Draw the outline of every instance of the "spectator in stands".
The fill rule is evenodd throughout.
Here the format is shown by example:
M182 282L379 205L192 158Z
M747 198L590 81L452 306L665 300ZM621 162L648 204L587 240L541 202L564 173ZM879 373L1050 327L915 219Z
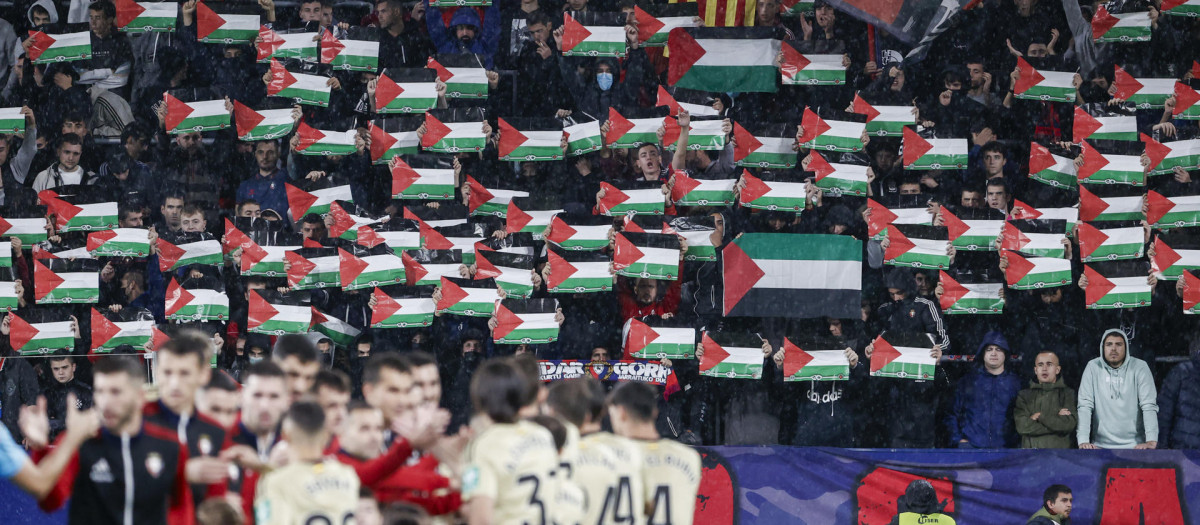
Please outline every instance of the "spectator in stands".
M529 15L527 19L527 28L531 37L525 41L516 59L517 76L516 83L511 89L519 89L529 97L521 97L527 102L515 108L522 115L528 117L548 117L572 113L575 108L574 99L569 91L559 66L559 45L556 38L552 39L551 34L554 29L551 19L544 13L536 12ZM592 114L591 118L584 116L576 119L581 122L606 119L606 115L598 115Z
M32 162L37 151L36 139L37 133L37 125L33 110L28 107L22 107L21 113L25 118L26 131L18 147L15 135L0 135L0 185L11 189L13 202L21 203L18 186L25 186L29 175ZM0 192L0 201L3 206L9 206L9 194Z
M132 64L133 54L128 37L116 29L116 8L112 1L106 0L98 0L88 6L88 20L91 37L92 57L89 63L89 68L81 73L79 83L114 92L124 98L128 98L130 92L128 84Z
M429 35L438 53L472 53L480 55L484 66L488 69L493 68L493 59L499 48L499 39L501 28L501 15L499 6L493 2L483 13L483 21L480 20L480 13L473 7L458 8L454 11L449 24L445 25L441 9L430 6L428 0L421 0L426 9L425 20Z
M124 150L112 154L100 168L96 182L97 188L116 202L125 202L133 199L144 200L149 198L152 186L148 167L145 164L132 160Z
M1042 497L1043 505L1026 523L1026 525L1067 525L1073 505L1073 497L1071 489L1067 485L1055 484L1046 488Z
M682 285L680 280L667 281L645 278L634 278L618 277L617 296L620 305L622 319L640 318L652 315L667 317L677 313L681 298Z
M1011 211L1012 195L1008 183L1002 178L988 178L986 185L986 201L988 207L1005 213L1007 219L1010 215Z
M287 172L279 166L279 143L273 139L255 142L254 153L257 169L254 175L242 181L237 190L237 198L239 202L251 199L256 200L262 209L272 209L283 215L288 212L288 203L285 185L288 181Z
M924 479L913 480L906 488L904 495L897 498L898 514L891 520L891 525L902 525L910 523L926 523L944 525L952 525L956 522L953 517L945 513L946 502L939 502L938 494L930 482Z
M92 387L76 379L76 365L73 357L63 351L50 357L47 361L54 382L43 389L42 394L47 399L47 413L50 422L51 440L66 428L68 408L67 403L69 396L74 395L75 409L82 410L90 409L92 405Z
M1021 448L1071 448L1071 434L1077 428L1076 401L1075 391L1065 385L1060 375L1061 369L1058 356L1054 351L1047 350L1036 354L1034 370L1037 379L1031 382L1029 388L1023 390L1018 394L1013 414L1016 430L1021 435Z
M399 67L425 67L427 59L434 50L432 42L420 30L419 23L406 23L404 19L405 9L403 0L384 0L377 3L378 24L382 32L380 36L379 61L380 68Z
M160 234L168 232L176 233L181 231L182 225L182 213L184 206L184 194L180 189L172 188L163 193L160 209L160 213L162 217L162 221L155 225Z
M985 334L976 354L974 368L958 382L952 403L945 421L952 445L962 448L1014 448L1018 442L1012 417L1013 403L1020 389L1021 381L1018 375L1005 367L1010 354L1008 342L1000 332L992 331Z
M893 268L886 277L887 291L893 300L880 306L876 315L879 324L873 328L873 333L878 334L885 330L904 332L920 332L932 334L940 352L947 352L950 348L950 342L943 323L939 306L933 302L918 295L917 285L913 272L903 268Z
M1178 449L1200 449L1200 339L1193 338L1189 346L1190 355L1188 361L1176 365L1167 376L1160 391L1157 402L1158 408L1159 448Z
M83 185L95 183L95 174L87 170L79 164L83 149L82 141L77 134L67 134L60 137L56 146L57 162L38 174L33 183L33 189L39 192L43 190L57 188L67 185Z
M321 367L316 348L306 336L298 334L285 334L277 339L271 354L273 361L278 364L285 374L288 389L293 403L311 390L316 376Z
M1079 391L1077 440L1081 449L1116 448L1156 449L1159 432L1155 386L1148 365L1142 360L1132 356L1126 335L1118 329L1109 329L1101 338L1100 357L1091 360L1085 368Z

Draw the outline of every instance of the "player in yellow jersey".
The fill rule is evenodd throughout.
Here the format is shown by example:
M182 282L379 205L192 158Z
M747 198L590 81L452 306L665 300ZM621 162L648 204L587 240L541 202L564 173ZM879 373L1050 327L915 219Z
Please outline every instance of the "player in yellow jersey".
M690 447L669 439L661 439L655 426L658 393L655 388L645 383L629 382L623 383L613 390L608 399L608 412L615 434L637 441L643 454L642 473L645 493L647 525L692 525L701 474L701 459L698 453Z
M256 525L306 525L314 523L342 524L351 519L358 501L360 482L354 469L335 460L324 458L324 449L330 438L325 426L325 414L317 403L299 400L290 407L283 424L283 432L288 445L288 464L263 476L258 485L254 504Z
M547 525L550 521L550 510L558 491L554 473L558 466L558 456L553 438L549 431L534 423L518 420L518 411L536 396L536 388L530 388L530 378L505 360L490 360L480 365L471 381L470 394L477 417L483 420L468 446L464 458L466 465L462 480L463 510L469 524L516 524Z
M550 508L551 519L549 521L555 525L578 525L583 523L585 503L583 491L579 486L569 479L567 470L563 468L561 461L567 439L567 424L558 418L550 415L539 415L529 419L549 430L554 439L560 459L560 465L556 472L556 477L558 488L553 504Z
M588 411L590 415L589 433L581 439L577 464L579 472L577 477L588 496L589 516L596 516L596 525L621 524L642 524L644 499L641 467L643 462L641 448L634 441L600 430L600 422L603 416L605 390L595 379L587 379L582 382L586 387L583 399L587 400ZM597 487L590 486L584 470L604 469L611 473L601 478L608 484L601 497ZM585 455L600 463L585 466ZM596 448L608 450L610 454L607 458Z
M609 446L589 437L600 431L600 419L603 415L605 392L596 378L584 377L556 382L551 386L547 402L551 413L578 428L581 437L577 442L571 460L573 474L571 479L583 490L585 502L585 511L582 523L589 525L617 523L614 517L613 504L604 505L606 500L611 500L619 487L619 466L614 452Z

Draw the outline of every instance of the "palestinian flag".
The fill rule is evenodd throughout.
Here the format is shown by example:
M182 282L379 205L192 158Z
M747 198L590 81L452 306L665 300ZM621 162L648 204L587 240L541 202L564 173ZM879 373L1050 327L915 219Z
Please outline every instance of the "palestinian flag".
M1070 189L1075 189L1079 185L1078 171L1073 159L1059 156L1052 153L1047 147L1035 142L1030 142L1029 174L1030 178L1057 188ZM1080 123L1078 109L1077 108L1076 124Z
M1200 277L1197 277L1194 272L1184 272L1185 285L1182 300L1183 309L1185 314L1195 314L1200 312L1196 307L1200 302Z
M999 294L1005 283L975 282L961 283L945 271L940 271L939 281L943 286L944 293L939 299L940 306L943 312L948 315L963 314L1003 314L1004 301Z
M540 240L546 228L557 214L562 213L562 209L552 210L524 210L519 207L517 201L525 199L514 199L509 201L505 215L506 223L505 231L510 234L521 232L531 233L536 240Z
M459 268L464 264L461 251L448 250L428 251L422 250L406 252L401 255L403 265L405 270L406 284L412 286L439 285L442 277L459 277Z
M301 155L315 156L350 155L357 151L356 144L357 131L353 129L344 131L321 130L313 128L301 120L297 128L298 143L295 150Z
M371 72L376 72L378 68L379 48L379 42L370 40L337 39L331 31L322 31L320 42L320 63L327 64L334 70Z
M660 84L657 93L655 107L667 107L669 111L669 116L678 117L681 112L686 110L692 117L702 117L707 116L718 117L720 113L712 105L716 98L707 93L683 89L675 89L673 94L667 91L666 87ZM682 103L678 98L683 98Z
M848 236L757 233L746 233L724 247L722 262L724 315L738 317L777 317L784 313L791 318L812 318L826 316L837 318L852 318L861 314L861 289L862 243Z
M1076 89L1073 84L1076 72L1061 72L1036 69L1022 58L1018 56L1017 65L1020 76L1013 88L1014 96L1019 99L1034 100L1049 102L1074 102L1076 98Z
M36 304L55 304L96 303L99 299L99 273L96 269L69 261L49 261L45 262L34 260L34 296Z
M864 147L861 138L865 128L865 124L857 122L841 121L832 121L823 119L810 109L806 107L802 119L802 125L803 133L799 139L799 143L802 148L820 149L828 151L845 152L853 152L862 151Z
M1142 187L1145 183L1145 171L1138 155L1103 154L1085 140L1082 144L1083 165L1078 168L1077 177L1080 182L1107 184L1125 184Z
M684 259L688 261L717 261L716 247L712 244L711 235L715 229L714 222L711 216L700 215L688 217L676 217L663 227L662 233L683 236L687 242L687 249Z
M1065 254L1065 248L1062 243L1066 238L1065 232L1066 226L1065 221L1052 219L1024 219L1007 221L1004 225L1001 235L1001 250L1019 251L1025 254L1040 257L1062 258Z
M903 161L904 169L915 170L964 169L968 166L968 144L966 139L927 139L922 137L910 127L906 127L903 132Z
M9 342L12 349L23 355L33 355L50 354L60 350L72 350L75 345L75 336L71 321L30 323L13 313L9 313L12 317L10 324Z
M288 199L289 208L294 218L298 220L308 214L324 215L330 212L332 205L337 201L351 201L351 191L348 185L315 190L310 192L286 182L285 187Z
M1086 140L1113 140L1134 141L1138 140L1136 116L1124 116L1094 117L1080 107L1076 106L1074 113L1072 132L1072 140L1076 143Z
M1081 262L1090 262L1106 260L1139 259L1144 256L1144 230L1141 226L1121 228L1099 229L1085 222L1078 224L1075 233L1079 245Z
M1191 232L1182 232L1178 235L1174 232L1159 235L1155 240L1154 249L1155 253L1151 260L1156 275L1159 279L1168 280L1177 280L1187 271L1200 269L1200 240Z
M679 27L670 31L668 44L671 54L668 70L668 85L711 92L776 92L778 74L774 61L781 49L781 41L777 39L776 28L697 28Z
M491 280L475 281L442 277L440 285L441 297L436 306L438 312L473 317L489 317L494 313L496 304L500 299L496 286Z
M54 259L95 259L86 248L86 238L80 237L73 237L59 242L50 241L45 243L46 247L40 244L32 246L31 250L33 259L45 260Z
M281 277L286 275L285 267L286 253L291 250L300 249L300 246L259 246L255 244L253 248L246 248L241 257L241 275L248 276Z
M845 76L846 69L843 63L843 54L804 54L793 47L791 43L785 41L782 45L783 59L780 66L781 78L783 85L823 86L839 86L846 83Z
M534 290L532 275L534 268L534 257L529 255L496 251L477 250L475 263L476 267L475 280L494 279L497 286L505 292L507 297L516 298L525 298L531 296Z
M257 141L275 139L285 136L290 133L295 125L291 108L263 110L254 110L235 100L233 116L239 139L243 141Z
M393 298L377 287L373 293L376 300L376 305L372 312L370 328L402 328L425 327L430 326L434 320L435 310L435 302L430 298L413 297L405 298Z
M919 333L885 332L873 341L873 353L870 360L870 374L874 377L884 377L917 380L932 380L936 373L937 361L930 355L934 345L932 337L928 334Z
M12 253L12 247L11 243L5 243L0 246L0 268L10 268L13 266Z
M1014 199L1012 208L1010 211L1010 219L1014 220L1033 219L1044 219L1063 220L1066 224L1066 231L1070 232L1074 230L1075 225L1079 220L1079 208L1075 207L1053 208L1036 208L1017 199Z
M374 255L357 256L343 249L339 249L339 273L342 289L347 291L396 284L402 284L406 282L403 262L401 258L390 251L382 254Z
M250 333L276 335L308 333L312 320L312 307L307 305L285 304L296 300L283 296L276 291L258 290L250 290L247 320L247 328Z
M196 3L196 15L197 37L201 43L233 44L252 44L257 37L260 27L260 15L230 14L217 14L202 1Z
M1143 139L1146 144L1146 154L1151 158L1149 174L1154 175L1163 175L1172 174L1175 167L1181 167L1186 170L1193 170L1200 169L1200 139L1192 139L1160 143L1143 134Z
M628 119L621 115L615 107L610 107L608 118L609 130L604 136L604 143L606 147L621 149L631 149L639 147L644 144L657 144L659 140L657 136L657 130L664 125L664 119L660 117Z
M1116 90L1113 96L1117 99L1132 103L1139 109L1163 108L1166 100L1174 94L1176 80L1172 78L1135 78L1119 66L1114 66L1115 70L1113 84Z
M1093 40L1098 43L1107 42L1148 42L1151 38L1151 22L1148 11L1111 14L1105 6L1101 4L1091 19Z
M766 125L760 135L755 135L748 131L739 123L734 122L733 127L733 136L735 143L734 158L738 166L750 167L783 169L795 167L797 163L797 154L794 148L796 144L794 134L789 135L787 131L788 125Z
M0 108L0 134L19 134L24 133L26 120L25 116L21 113L22 107L14 107L12 108Z
M492 216L504 218L511 200L516 197L528 197L530 193L523 191L496 189L488 189L471 176L466 174L464 184L469 194L468 208L471 215L480 216Z
M710 332L706 331L702 335L700 345L703 349L703 354L700 358L699 365L700 374L704 376L737 379L761 379L764 359L761 338L753 334L737 334Z
M813 381L842 381L849 380L850 368L844 349L835 349L833 344L819 345L805 345L806 349L796 345L789 338L785 338L783 345L784 356L783 369L784 382Z
M950 263L947 251L950 244L947 228L942 227L894 224L888 227L887 236L889 243L884 255L884 262L889 265L905 267L947 269Z
M438 79L435 71L424 68L410 68L406 69L388 68L379 76L375 96L375 112L381 114L404 113L422 113L435 107L437 103L436 83Z
M27 50L27 56L35 64L44 64L74 61L87 60L92 59L91 33L87 31L65 34L52 35L38 31L30 31L28 35L33 44Z
M370 152L373 164L379 165L389 163L395 156L416 154L419 150L420 140L416 131L420 124L413 126L411 130L388 131L393 127L389 125L391 119L386 120L378 119L368 125L370 137Z
M422 229L422 240L424 249L437 250L457 250L462 252L462 263L469 266L475 263L475 247L476 243L484 240L481 234L475 232L474 227L466 223L458 226L438 227L428 227Z
M563 29L561 49L563 56L604 57L624 57L626 53L626 37L624 25L592 25L586 26L577 21L570 13L563 13Z
M0 281L0 309L7 311L14 311L19 309L19 299L16 293L16 281Z
M652 327L636 318L631 318L625 322L622 332L624 358L651 359L694 359L696 347L696 330L689 327Z
M804 170L815 173L815 185L826 195L837 197L848 195L852 196L865 197L868 192L867 172L870 168L865 165L830 163L818 152L814 150L808 154L809 164Z
M569 218L560 215L554 217L550 223L550 232L546 234L545 239L551 243L567 250L601 250L609 245L608 235L612 227L612 219L607 217Z
M621 232L616 234L615 247L613 254L613 265L618 275L665 280L677 280L679 276L680 246L678 238L673 235L665 234Z
M699 27L703 25L703 21L698 19L698 12L697 5L693 3L679 3L677 4L656 5L648 4L644 7L635 5L634 12L637 21L638 37L639 44L646 47L661 47L666 46L670 31L677 27Z
M544 344L558 340L560 326L555 318L558 305L557 299L519 299L505 298L495 309L496 327L492 330L493 342L500 344Z
M708 180L699 180L691 178L684 170L674 170L672 177L671 194L671 200L678 206L694 206L727 205L732 204L734 200L733 189L737 181L736 179Z
M910 106L874 106L866 102L860 95L856 94L851 109L853 113L867 115L865 130L869 135L882 137L902 135L905 127L916 123L913 113L914 107Z
M922 225L932 225L932 216L926 207L900 208L890 209L873 199L868 199L868 207L871 213L867 222L869 235L873 237L879 237L886 234L887 227L893 224Z
M290 266L287 272L288 286L295 290L301 290L323 288L340 288L340 259L335 248L306 248L306 249L285 252L285 261Z
M1200 120L1200 92L1181 82L1176 82L1174 94L1176 98L1176 102L1173 112L1173 118L1188 120Z
M109 202L74 205L60 198L53 190L44 190L38 193L39 201L46 205L48 213L55 216L55 228L57 232L62 233L77 231L87 231L111 229L117 227L117 202Z
M1063 258L1026 256L1016 252L1004 250L1000 253L1008 259L1008 266L1004 273L1008 287L1017 290L1026 290L1064 286L1070 284L1073 280L1072 276L1071 261Z
M1146 199L1148 203L1146 218L1148 223L1158 229L1162 230L1180 227L1195 226L1200 226L1200 196L1184 196L1168 197L1151 189L1147 194Z
M553 248L548 248L547 253L550 270L546 285L549 293L578 293L607 292L613 290L614 277L609 271L610 260L600 253L563 251Z
M453 169L435 169L427 168L419 169L413 168L401 159L397 159L395 165L392 169L392 199L446 200L453 199L456 191L455 176Z
M1139 188L1131 188L1126 191L1127 186L1112 188L1116 191L1099 191L1103 188L1095 188L1096 192L1103 194L1110 193L1114 196L1100 196L1081 185L1080 195L1079 219L1087 222L1106 221L1139 221L1145 218L1142 208L1143 198Z
M815 7L815 0L782 0L781 4L782 8L782 14L786 16L801 16L805 13L814 11Z
M147 229L127 228L117 228L110 230L105 230L88 233L87 249L93 257L146 257L150 256L149 233Z
M486 145L487 138L483 133L483 119L463 122L443 122L434 114L441 113L435 110L425 113L425 120L426 130L421 139L421 148L428 152L441 153L457 153L461 151L481 151Z
M257 62L266 63L273 59L294 59L309 62L316 62L319 56L318 51L318 34L314 32L286 33L279 33L264 25L260 28L256 44L257 52Z
M232 253L238 249L249 250L253 247L257 247L257 243L248 235L241 230L239 226L235 226L235 221L241 224L241 227L249 229L249 226L254 225L255 219L238 218L234 219L227 217L224 220L224 234L221 240L223 253L228 254Z
M604 147L604 139L601 134L599 121L591 121L564 127L564 131L567 135L568 139L568 147L567 151L568 155L577 156L592 152L597 151Z
M116 25L119 30L129 33L164 32L174 32L176 27L179 9L178 2L137 2L130 0L116 0Z
M333 220L333 224L329 226L329 237L340 238L351 241L356 241L358 232L361 227L377 223L379 221L373 218L360 216L352 214L345 210L342 205L335 201L330 206L329 215Z
M536 122L528 122L519 129L501 118L498 119L499 137L497 146L500 160L511 161L550 161L564 159L562 144L564 133L560 124L550 119L540 119Z
M311 331L326 335L337 347L348 348L362 332L360 330L342 320L327 314L321 312L314 307L311 307Z
M723 120L714 118L702 120L698 118L693 118L689 126L689 133L687 150L721 151L725 148L726 140L726 134L723 128L724 124ZM668 117L663 120L664 134L662 142L668 150L675 151L682 129L675 118Z
M207 240L176 245L160 237L157 241L157 246L160 271L167 272L195 264L212 265L220 265L224 259L220 242L216 240Z
M387 246L397 256L408 250L416 250L421 248L420 232L418 228L378 229L388 225L379 225L375 226L365 225L358 228L356 244L370 248L383 244Z
M1088 285L1085 291L1085 305L1087 309L1118 309L1150 306L1153 288L1148 282L1145 262L1139 261L1125 261L1126 262L1090 264L1084 266L1084 274L1088 280Z
M272 59L270 69L270 81L267 87L267 94L271 96L290 98L296 103L324 107L328 107L331 88L327 83L330 77L289 72L279 61Z
M428 59L426 67L437 72L438 79L446 84L446 98L483 99L488 98L489 86L486 71L482 65L482 61L477 54L440 54Z
M173 278L165 293L165 313L168 320L188 322L209 321L228 321L230 317L229 298L224 292L208 289L185 289Z
M1200 15L1200 0L1163 0L1160 7L1162 14L1170 15L1196 17Z
M661 189L657 188L635 189L622 190L606 182L601 182L601 189L606 193L600 200L598 207L603 215L613 216L622 215L627 213L660 215L664 214L665 202Z
M168 133L174 134L210 131L218 130L227 128L230 123L230 114L226 109L225 100L215 100L191 102L184 102L168 93L164 93L164 97L166 109L165 124Z
M979 210L985 213L970 213L978 210L959 210L962 219L948 208L942 207L941 211L944 224L947 229L948 237L952 244L957 250L972 251L996 251L995 242L1000 236L1005 224L1003 219L991 219L985 217L992 217L991 210Z
M806 190L806 182L768 181L756 177L745 170L741 176L746 186L740 191L739 204L744 207L753 209L778 210L785 211L790 210L798 213L804 210L807 197ZM776 178L796 178L783 173L776 173Z
M157 335L162 334L157 328L154 320L120 321L111 321L93 307L91 311L90 338L90 348L93 353L110 353L121 345L126 344L140 350Z

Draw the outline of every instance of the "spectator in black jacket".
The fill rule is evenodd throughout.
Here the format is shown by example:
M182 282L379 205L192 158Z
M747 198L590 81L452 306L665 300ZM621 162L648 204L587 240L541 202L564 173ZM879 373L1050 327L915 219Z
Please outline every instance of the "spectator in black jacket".
M1178 364L1168 375L1163 383L1158 396L1159 448L1182 449L1200 449L1200 340L1194 333L1190 346L1190 357L1188 361Z
M76 408L82 410L90 408L92 404L92 387L76 379L76 364L73 357L63 351L49 358L48 363L52 376L53 383L47 386L42 393L47 398L47 413L50 421L51 439L65 429L68 408L66 404L70 394L74 394L76 402Z

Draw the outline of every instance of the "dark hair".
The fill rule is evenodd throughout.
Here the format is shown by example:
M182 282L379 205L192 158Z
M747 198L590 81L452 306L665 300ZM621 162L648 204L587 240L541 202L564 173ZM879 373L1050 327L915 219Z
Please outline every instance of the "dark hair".
M120 136L120 144L124 145L130 138L134 138L149 139L149 133L140 125L136 124L132 124L125 127Z
M82 123L86 126L88 119L87 114L77 110L72 110L65 114L62 122L78 122Z
M970 183L972 184L967 184L961 187L960 194L964 192L968 192L984 194L984 188L978 184Z
M515 423L529 390L529 379L509 359L493 359L480 364L470 383L470 396L475 412L487 415L494 423Z
M314 224L319 224L324 227L324 221L320 215L313 213L309 213L302 217L300 221L301 223Z
M305 364L311 363L317 361L319 357L319 352L306 335L298 334L286 334L281 336L277 339L272 352L272 357L274 361L281 362L289 357L295 357L300 363Z
M285 379L286 375L282 368L274 362L266 360L251 364L244 369L242 376L242 382L245 383L252 377L257 376L268 378L274 378Z
M1056 501L1061 494L1072 494L1072 490L1068 486L1061 484L1053 484L1046 488L1043 493L1043 504L1049 502Z
M264 144L274 145L276 150L278 151L279 147L278 141L273 139L269 139L267 140L262 140L254 142L254 151L257 151L259 145Z
M394 353L379 353L370 357L364 367L362 377L363 384L367 384L376 385L380 380L382 370L387 369L393 370L402 374L411 374L411 367L406 359Z
M349 414L359 410L378 410L378 408L368 403L364 400L360 399L352 399L347 406L347 414Z
M993 140L982 146L980 150L980 158L990 152L994 152L999 153L1007 158L1007 153L1003 144L998 141Z
M400 9L403 12L405 9L405 2L402 0L380 0L378 3L387 5L392 8Z
M1011 195L1011 190L1007 182L1003 177L994 177L986 181L986 186L998 186L1002 187L1006 193Z
M194 356L200 366L205 366L212 350L212 341L202 333L192 328L180 331L159 347L156 351L169 353L176 356Z
M653 422L657 414L657 392L655 388L647 383L636 381L632 381L619 384L609 395L608 404L621 407L637 422Z
M405 360L406 358L412 368L416 368L425 366L436 365L437 363L436 358L430 353L422 351L413 351L404 354Z
M238 392L239 386L230 374L223 370L217 370L212 375L208 384L204 386L205 390L215 389L234 393Z
M315 435L322 431L324 427L326 418L323 410L318 403L311 401L297 401L291 405L286 415L286 419L291 422L294 428L309 436Z
M239 214L244 206L254 204L252 205L257 205L262 206L257 200L253 199L247 199L242 201L241 201L236 204L236 210Z
M67 350L63 349L55 352L48 357L48 362L52 364L55 362L65 360L74 363L73 356Z
M596 380L588 376L577 378L557 381L550 385L548 395L547 403L550 408L557 416L578 427L582 426L591 414L591 402L589 404L590 386L586 384L588 379Z
M56 149L60 149L66 145L77 145L82 146L82 140L77 134L71 133L67 133L60 136Z
M105 17L110 19L116 17L116 9L114 3L109 0L98 0L89 5L88 10L102 13Z
M527 389L521 406L527 406L536 402L540 386L540 366L536 357L531 352L510 357L515 368L527 378Z
M204 215L205 211L203 207L198 204L194 203L187 203L183 208L181 212L181 216Z
M539 10L529 14L526 19L526 27L534 25L545 25L552 28L553 27L553 23L550 17L545 13Z
M93 368L94 375L109 375L121 373L128 375L133 382L139 385L145 381L145 373L142 363L138 360L122 356L112 356L97 360Z
M325 387L340 393L347 393L351 391L351 383L350 379L345 373L338 370L321 370L315 375L312 392L317 393L321 387Z
M182 201L186 201L186 193L182 189L177 186L171 185L162 195L162 204L165 204L166 199L177 199Z
M531 421L545 428L551 433L557 450L561 450L566 443L567 435L567 431L565 425L558 418L547 415L537 415L531 419Z
M199 525L241 525L245 523L242 513L227 500L223 498L207 498L196 508L196 523Z

